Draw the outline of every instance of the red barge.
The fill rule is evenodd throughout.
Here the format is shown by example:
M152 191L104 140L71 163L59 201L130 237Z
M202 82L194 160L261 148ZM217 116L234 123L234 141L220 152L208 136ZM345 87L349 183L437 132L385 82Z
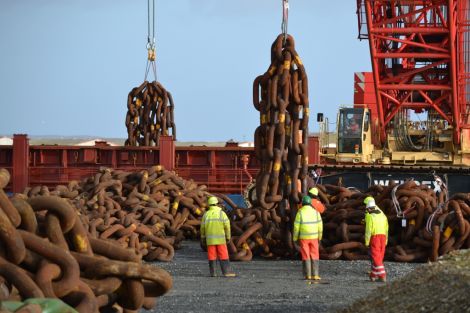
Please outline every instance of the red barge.
M241 194L246 186L256 175L259 169L259 163L255 156L254 149L249 147L239 147L237 143L228 142L224 147L192 146L176 146L171 136L161 137L159 147L147 147L111 146L104 142L97 141L94 146L34 145L30 145L27 135L17 133L13 138L13 146L0 146L0 168L5 168L12 173L12 179L6 190L13 192L22 192L26 186L35 186L39 185L54 186L87 177L97 172L100 167L107 167L132 171L136 171L160 164L169 170L173 170L184 179L192 179L199 184L204 184L208 186L209 191L230 194ZM309 159L311 163L319 163L319 147L318 138L312 136L309 140Z

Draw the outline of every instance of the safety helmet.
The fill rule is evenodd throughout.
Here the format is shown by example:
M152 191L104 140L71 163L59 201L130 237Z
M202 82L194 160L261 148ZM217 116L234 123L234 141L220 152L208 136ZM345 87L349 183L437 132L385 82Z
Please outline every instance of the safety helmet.
M376 204L374 199L371 199L367 202L366 207L367 208L375 208Z
M217 197L212 196L208 198L208 205L214 205L218 204L218 200Z
M370 200L374 200L375 199L371 196L367 196L364 200L363 204L364 203L366 206Z
M303 196L302 199L302 205L310 205L311 203L311 197L307 196Z
M309 194L313 195L314 196L318 196L318 192L319 192L317 188L315 187L314 187L309 190Z

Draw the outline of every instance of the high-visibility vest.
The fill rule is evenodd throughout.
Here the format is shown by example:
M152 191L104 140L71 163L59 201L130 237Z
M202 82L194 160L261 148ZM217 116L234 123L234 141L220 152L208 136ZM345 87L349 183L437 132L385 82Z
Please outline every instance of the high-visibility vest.
M314 209L309 205L303 205L298 211L294 223L293 240L296 241L300 239L322 239L323 226L321 217L319 212Z
M312 199L311 204L313 208L321 214L325 211L326 208L325 207L321 201L317 199Z
M378 235L385 235L387 239L386 244L388 241L388 221L386 216L379 207L376 206L374 212L370 213L366 212L365 217L365 222L366 226L365 233L365 245L367 246L369 245L371 236Z
M207 245L214 245L225 244L226 240L230 240L230 222L226 214L220 207L216 206L210 206L208 211L204 214L202 219L200 228L201 240L205 240Z

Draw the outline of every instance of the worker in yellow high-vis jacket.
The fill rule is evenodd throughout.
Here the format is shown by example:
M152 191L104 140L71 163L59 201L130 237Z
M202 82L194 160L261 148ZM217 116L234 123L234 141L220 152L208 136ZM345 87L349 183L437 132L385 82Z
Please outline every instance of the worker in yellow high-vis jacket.
M236 276L230 269L229 257L226 243L230 240L231 237L230 222L225 212L218 206L218 198L211 196L208 200L209 209L205 213L202 218L200 229L201 243L203 246L207 246L208 259L209 263L210 276L215 277L216 275L215 270L217 259L219 259L222 272L225 277L232 277Z
M312 200L309 196L304 196L302 199L302 206L298 211L294 222L293 239L295 242L299 242L302 260L302 264L305 280L320 280L319 271L319 242L322 238L323 229L323 225L320 213L313 208L311 204Z
M369 196L364 201L366 205L365 224L365 245L370 248L370 255L372 260L371 267L371 271L369 276L371 281L375 281L377 280L385 282L386 280L386 273L383 261L388 240L388 221L386 216L376 204L374 198Z

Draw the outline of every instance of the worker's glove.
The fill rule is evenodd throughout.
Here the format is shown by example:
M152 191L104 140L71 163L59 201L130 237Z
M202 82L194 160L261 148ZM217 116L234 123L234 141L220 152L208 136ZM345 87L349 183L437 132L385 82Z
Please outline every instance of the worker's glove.
M202 250L207 251L207 245L205 241L206 240L201 240L200 242L200 246Z
M296 241L294 241L294 248L296 251L300 251L300 241L298 240Z

